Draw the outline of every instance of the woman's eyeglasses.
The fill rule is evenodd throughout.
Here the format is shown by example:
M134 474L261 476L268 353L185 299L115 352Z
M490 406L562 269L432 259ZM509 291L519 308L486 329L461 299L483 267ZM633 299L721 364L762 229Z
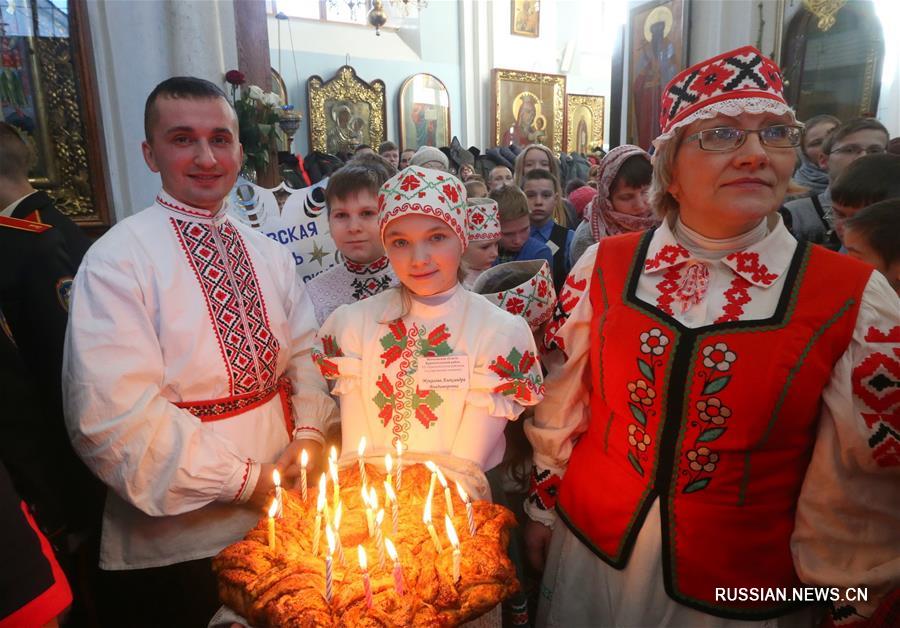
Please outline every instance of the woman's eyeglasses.
M749 134L758 134L760 140L763 145L774 148L790 148L799 146L802 138L802 127L798 125L774 125L757 130L743 129L731 127L718 127L704 130L686 137L685 142L699 140L700 149L707 151L720 152L735 150L743 145Z

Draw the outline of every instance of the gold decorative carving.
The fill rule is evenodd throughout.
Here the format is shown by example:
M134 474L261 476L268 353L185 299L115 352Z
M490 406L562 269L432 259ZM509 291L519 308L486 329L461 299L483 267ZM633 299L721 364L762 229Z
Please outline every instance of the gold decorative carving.
M824 32L829 30L836 24L836 15L841 8L846 4L847 0L803 0L803 3L807 10L818 18L817 27Z
M596 146L602 146L604 137L604 118L605 100L603 96L568 94L566 98L567 120L567 151L586 153Z
M88 165L88 151L84 137L84 129L71 52L71 40L62 38L39 37L31 39L41 78L40 96L42 101L40 124L49 130L49 150L53 165L51 178L36 183L46 185L53 195L57 207L63 214L81 219L100 220L99 212L93 203Z
M518 144L539 143L546 145L556 154L563 151L564 125L564 98L566 81L565 76L504 69L493 69L493 87L494 113L492 123L492 135L495 146L507 145L509 139ZM524 132L528 141L515 141L515 137L524 133L515 127L521 126L520 114L524 99L534 100L534 124L530 132Z
M334 154L338 152L352 151L358 145L365 144L375 147L386 139L386 119L385 84L379 78L368 83L359 78L351 66L345 65L340 68L332 79L325 81L318 75L308 78L308 96L310 145L313 150Z

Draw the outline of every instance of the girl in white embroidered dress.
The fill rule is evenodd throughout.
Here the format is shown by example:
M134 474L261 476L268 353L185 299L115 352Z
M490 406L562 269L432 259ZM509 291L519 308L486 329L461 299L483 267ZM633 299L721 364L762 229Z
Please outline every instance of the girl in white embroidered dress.
M461 255L468 242L465 191L453 176L431 169L409 167L387 182L379 194L381 238L402 286L360 302L338 308L320 329L315 357L325 377L335 380L334 392L340 399L344 451L353 451L364 435L371 451L392 451L400 442L406 451L459 457L485 471L500 462L504 449L503 430L507 421L516 419L525 406L537 404L543 396L542 379L530 330L524 320L497 309L483 298L464 289L457 281Z

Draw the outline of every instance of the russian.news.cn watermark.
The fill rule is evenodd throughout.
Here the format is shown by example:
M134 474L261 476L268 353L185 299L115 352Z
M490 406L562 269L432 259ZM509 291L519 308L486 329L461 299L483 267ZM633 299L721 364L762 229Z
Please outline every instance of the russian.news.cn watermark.
M866 587L850 587L846 588L832 587L715 587L715 601L720 602L821 602L841 603L868 602L868 591Z

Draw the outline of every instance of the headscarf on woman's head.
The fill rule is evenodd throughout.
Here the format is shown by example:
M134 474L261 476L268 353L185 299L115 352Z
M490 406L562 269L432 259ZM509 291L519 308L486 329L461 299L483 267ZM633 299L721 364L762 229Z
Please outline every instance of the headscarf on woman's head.
M649 200L658 214L664 215L671 209L677 209L679 203L668 193L677 145L671 142L680 138L680 130L698 120L711 119L719 115L736 117L745 113L753 114L770 113L778 115L790 114L792 123L796 123L796 114L784 98L782 76L777 64L752 46L744 46L698 63L677 74L667 85L662 95L660 119L661 134L653 141L654 151L653 161L654 171Z
M598 186L598 193L585 211L585 219L590 225L593 238L598 241L605 236L648 229L659 224L659 220L649 208L646 213L639 215L626 214L615 210L611 201L612 187L621 168L627 160L636 157L650 161L650 156L645 150L633 145L624 145L611 149L601 162L597 176Z

